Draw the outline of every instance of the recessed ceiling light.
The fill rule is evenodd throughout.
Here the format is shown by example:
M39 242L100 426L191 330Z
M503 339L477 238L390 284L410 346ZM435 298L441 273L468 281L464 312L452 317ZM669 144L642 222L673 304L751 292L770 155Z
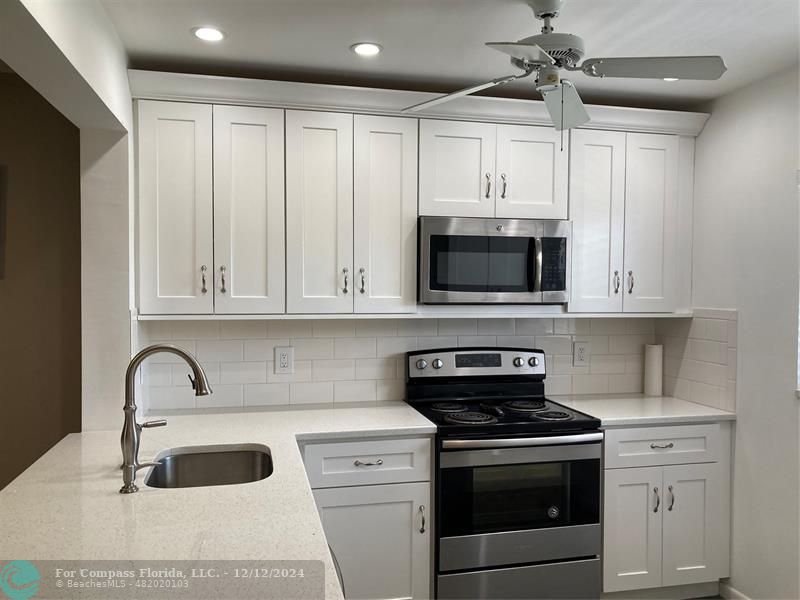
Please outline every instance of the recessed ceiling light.
M211 42L217 42L222 40L225 36L223 32L216 28L207 26L197 27L192 30L193 34L198 38L204 41Z
M358 43L351 46L351 50L352 50L357 54L361 56L374 56L381 52L382 48L380 45L373 43L368 43Z
M662 79L667 82L674 82L679 80L679 78L671 77L666 77Z

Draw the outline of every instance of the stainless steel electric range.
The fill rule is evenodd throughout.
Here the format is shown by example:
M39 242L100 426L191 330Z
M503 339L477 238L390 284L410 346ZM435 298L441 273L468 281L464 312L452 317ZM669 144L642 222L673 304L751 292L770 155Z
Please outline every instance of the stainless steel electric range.
M599 598L601 593L601 532L600 519L602 434L599 420L545 398L545 355L541 350L509 348L477 347L409 352L406 356L406 401L437 425L436 446L436 597L442 599L469 598L495 599L516 598Z

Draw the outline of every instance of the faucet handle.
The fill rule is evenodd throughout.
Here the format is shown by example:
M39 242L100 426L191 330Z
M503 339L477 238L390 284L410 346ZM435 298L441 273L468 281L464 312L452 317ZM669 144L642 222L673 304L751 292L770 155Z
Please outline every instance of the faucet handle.
M162 419L160 420L155 420L142 423L141 426L143 428L150 428L166 426L167 424L167 420Z

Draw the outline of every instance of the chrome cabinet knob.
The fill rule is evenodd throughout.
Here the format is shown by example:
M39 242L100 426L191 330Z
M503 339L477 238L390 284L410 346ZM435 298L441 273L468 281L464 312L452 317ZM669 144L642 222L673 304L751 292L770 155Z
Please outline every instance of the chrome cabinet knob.
M532 357L528 360L528 363L531 367L535 367L539 365L539 361L538 357Z
M427 361L423 359L420 359L416 361L416 368L420 370L424 370L428 365Z
M520 367L524 366L525 362L523 358L519 357L515 357L513 360L513 365L516 367Z
M433 360L432 365L434 369L441 369L443 366L443 362L442 360L437 358Z

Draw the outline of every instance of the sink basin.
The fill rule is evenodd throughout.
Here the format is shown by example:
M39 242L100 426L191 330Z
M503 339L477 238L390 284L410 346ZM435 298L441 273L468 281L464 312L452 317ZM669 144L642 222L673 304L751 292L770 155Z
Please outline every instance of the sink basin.
M180 488L240 484L258 481L269 477L274 470L269 447L258 444L239 444L237 445L216 445L173 448L162 452L155 458L160 464L150 469L145 479L145 484L150 487L159 488Z

